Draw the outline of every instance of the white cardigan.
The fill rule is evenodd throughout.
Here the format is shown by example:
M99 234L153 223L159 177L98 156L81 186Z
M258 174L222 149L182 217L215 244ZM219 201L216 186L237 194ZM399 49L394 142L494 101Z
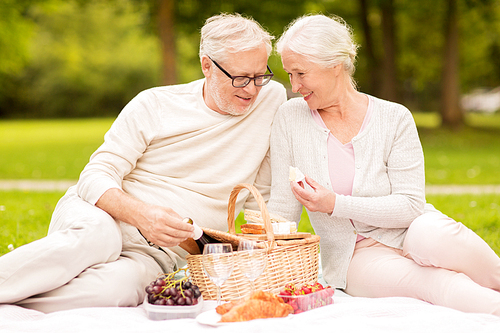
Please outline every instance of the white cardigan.
M321 237L320 245L323 270L323 276L328 283L338 288L345 288L348 268L358 233L365 237L370 237L386 245L401 249L407 229L413 220L427 210L434 210L431 204L426 207L425 194L424 158L416 127L410 111L401 105L369 96L373 105L373 112L370 120L365 129L352 139L355 158L355 171L352 196L337 195L334 211L331 215L307 211L316 234ZM294 166L326 188L332 190L328 167L327 144L328 130L319 126L314 120L306 102L301 98L294 98L281 106L274 120L271 137L271 158L272 180L271 197L268 207L270 212L278 214L292 221L299 221L302 207L292 194L288 180L289 166Z

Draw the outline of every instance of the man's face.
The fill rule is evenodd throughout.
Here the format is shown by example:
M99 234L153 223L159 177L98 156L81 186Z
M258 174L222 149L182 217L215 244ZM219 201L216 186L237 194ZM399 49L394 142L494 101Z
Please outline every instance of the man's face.
M253 80L246 86L241 88L236 88L232 86L232 80L227 76L207 57L202 57L202 69L206 78L204 90L204 100L208 107L221 114L227 114L235 116L243 115L248 112L258 95L262 87L256 87ZM224 61L217 63L228 72L231 76L243 76L254 77L265 74L267 70L267 54L264 44L261 48L235 53L229 53Z

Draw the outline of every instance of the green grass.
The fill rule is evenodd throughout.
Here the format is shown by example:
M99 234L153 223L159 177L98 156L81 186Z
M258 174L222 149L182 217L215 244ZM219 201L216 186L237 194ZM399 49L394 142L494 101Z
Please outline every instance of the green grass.
M102 144L104 135L114 119L109 118L99 119L44 120L18 120L0 121L0 179L77 179L84 166L88 161L91 154Z
M102 143L104 134L109 128L113 119L39 120L28 120L0 121L0 179L67 179L76 180L94 150ZM440 119L435 113L414 113L421 138L426 160L426 179L428 184L500 184L500 114L492 115L471 114L466 117L469 126L458 132L437 128ZM0 220L2 224L0 231L0 255L6 253L9 244L17 247L42 237L46 234L51 214L63 192L43 192L0 191ZM460 196L428 196L428 200L445 213L462 222L474 230L500 254L500 197L493 195L462 195ZM299 231L313 232L306 213L302 215ZM241 213L237 221L237 230L242 220Z
M0 233L0 255L7 253L9 244L17 247L45 236L47 232L53 209L64 192L44 192L0 191L0 219L2 226ZM451 196L433 195L427 197L428 201L444 213L463 223L476 232L500 255L500 195L455 195ZM299 227L299 231L309 232L313 233L307 214L303 214ZM239 233L239 227L243 221L243 217L240 213L236 221L237 231Z
M0 121L0 179L77 179L92 153L103 141L103 137L114 119L106 118L104 119L40 120L30 120ZM468 114L467 119L468 126L458 132L437 128L440 118L434 113L413 113L418 126L426 161L426 180L428 184L500 184L500 118L500 114L490 115Z
M0 229L0 255L8 252L8 247L11 243L15 248L38 239L46 235L52 213L58 200L63 194L63 192L34 192L12 191L0 191L0 221L2 221L2 226Z
M500 184L500 139L500 114L491 115L477 114L468 114L466 118L467 125L458 132L436 127L440 122L438 115L434 113L415 113L414 117L418 127L425 158L426 184Z

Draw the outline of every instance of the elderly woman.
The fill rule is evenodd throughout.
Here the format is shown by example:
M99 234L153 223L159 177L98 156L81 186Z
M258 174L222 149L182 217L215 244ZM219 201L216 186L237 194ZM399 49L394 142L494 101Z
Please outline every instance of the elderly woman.
M274 121L271 138L272 189L269 210L292 220L299 221L303 205L307 210L314 230L321 238L320 244L324 278L329 283L351 295L369 297L406 296L468 312L500 314L500 259L488 245L470 229L437 211L433 206L425 202L424 158L416 127L410 111L401 105L379 99L357 91L353 78L356 49L350 29L341 19L317 15L302 17L293 22L278 41L277 49L281 56L284 69L289 75L293 91L301 94L303 98L295 98L282 105ZM306 175L304 182L289 182L289 166L295 166Z

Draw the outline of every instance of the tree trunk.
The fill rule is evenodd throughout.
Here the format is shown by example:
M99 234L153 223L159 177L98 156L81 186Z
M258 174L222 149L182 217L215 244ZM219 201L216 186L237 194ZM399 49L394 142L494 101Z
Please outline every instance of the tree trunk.
M443 126L456 129L462 126L464 122L464 118L459 101L459 42L458 19L458 13L456 0L447 0L448 6L445 22L445 44L443 64L441 95L441 117Z
M158 16L158 26L162 49L162 81L164 85L177 84L176 63L175 31L174 24L175 4L175 0L160 0Z
M369 74L369 86L367 92L376 96L381 96L381 74L379 68L379 62L375 54L374 47L373 48L372 30L368 21L368 7L367 0L359 0L360 12L360 19L362 23L363 31L365 42L364 49L366 50L367 62Z
M382 64L382 84L381 97L391 101L398 101L397 78L396 49L395 23L394 14L394 7L393 0L381 0L380 5L382 16L382 30L383 42L384 56Z

